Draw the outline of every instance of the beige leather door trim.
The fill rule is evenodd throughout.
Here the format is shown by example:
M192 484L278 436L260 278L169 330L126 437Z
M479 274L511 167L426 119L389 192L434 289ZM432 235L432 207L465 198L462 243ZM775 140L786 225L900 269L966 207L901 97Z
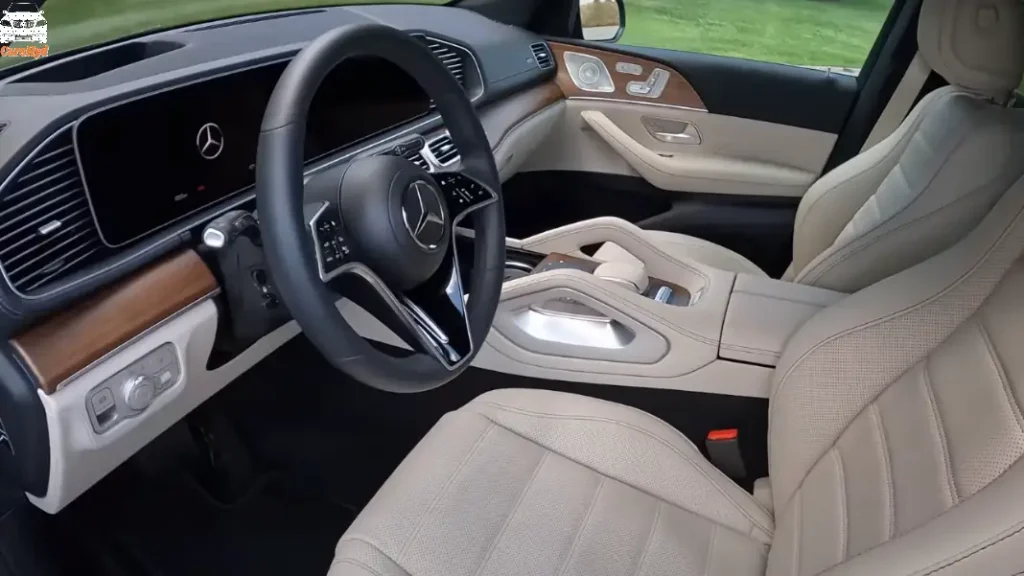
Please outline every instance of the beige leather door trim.
M747 185L747 194L787 196L800 196L815 179L817 174L797 168L767 162L720 155L662 154L649 149L621 129L604 114L596 110L586 110L580 113L584 121L644 178L657 187L668 190L718 192L726 193L736 189L737 184ZM724 183L724 188L717 183Z
M675 107L576 97L565 100L561 117L544 141L521 167L521 171L559 170L646 177L665 190L704 193L795 197L802 196L825 164L836 138L835 134L778 124ZM653 169L629 154L623 155L583 118L583 112L598 111L616 127L647 150L656 162L670 159L698 167L696 172L666 173ZM700 144L661 141L651 134L643 118L657 118L665 121L690 124L699 132ZM724 161L729 165L721 180L697 176L709 166L722 166ZM766 167L772 182L760 182L749 169L750 165ZM781 184L774 167L794 176L789 184Z

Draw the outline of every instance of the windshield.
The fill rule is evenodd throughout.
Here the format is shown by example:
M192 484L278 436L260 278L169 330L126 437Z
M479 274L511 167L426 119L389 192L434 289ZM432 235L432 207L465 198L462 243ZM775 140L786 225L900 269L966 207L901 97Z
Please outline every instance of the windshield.
M110 41L146 32L224 18L272 11L329 6L388 2L401 3L444 4L446 0L347 0L45 0L37 3L44 12L47 31L45 39L42 34L37 34L34 42L15 38L13 46L45 45L47 55ZM37 5L25 2L9 3L8 11L38 12ZM20 58L0 58L0 68L25 61ZM8 2L0 0L0 7L7 6Z

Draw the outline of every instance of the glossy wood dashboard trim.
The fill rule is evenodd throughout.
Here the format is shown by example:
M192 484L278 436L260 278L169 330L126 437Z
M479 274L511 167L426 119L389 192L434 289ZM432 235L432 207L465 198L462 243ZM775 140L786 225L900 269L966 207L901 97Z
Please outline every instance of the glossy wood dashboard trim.
M567 98L581 97L651 104L669 105L704 111L708 110L699 95L690 83L677 71L663 64L640 58L592 48L554 42L548 42L558 67L556 82ZM583 90L573 82L565 65L564 56L565 52L575 52L596 57L602 60L608 70L614 85L614 92L596 92ZM657 99L631 95L626 90L627 84L632 81L644 81L656 67L666 70L669 74L669 78L661 95ZM616 71L616 65L620 62L639 65L644 69L640 76Z
M34 375L44 393L52 395L65 380L135 337L217 290L219 286L213 274L196 252L188 250L171 256L152 265L62 312L18 334L10 341Z

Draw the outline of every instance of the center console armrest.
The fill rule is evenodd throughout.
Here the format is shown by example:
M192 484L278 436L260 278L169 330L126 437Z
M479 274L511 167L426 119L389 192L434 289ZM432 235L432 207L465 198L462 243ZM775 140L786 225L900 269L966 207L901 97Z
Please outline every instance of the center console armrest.
M775 367L784 346L795 331L820 310L844 298L846 294L810 286L738 273L726 312L719 352L721 358Z

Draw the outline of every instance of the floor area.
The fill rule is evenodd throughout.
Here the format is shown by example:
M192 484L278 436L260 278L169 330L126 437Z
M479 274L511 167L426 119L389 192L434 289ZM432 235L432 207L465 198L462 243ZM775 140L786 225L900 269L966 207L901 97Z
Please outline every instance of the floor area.
M0 574L42 576L73 574L195 576L228 574L310 576L326 575L338 538L399 463L445 412L453 410L487 390L508 387L542 387L591 395L636 406L661 417L697 442L712 428L740 427L743 451L753 479L767 471L764 461L768 404L763 400L646 389L539 381L471 369L456 380L432 392L410 395L382 393L352 381L330 367L306 339L299 336L165 433L57 516L47 516L22 500L0 522Z

